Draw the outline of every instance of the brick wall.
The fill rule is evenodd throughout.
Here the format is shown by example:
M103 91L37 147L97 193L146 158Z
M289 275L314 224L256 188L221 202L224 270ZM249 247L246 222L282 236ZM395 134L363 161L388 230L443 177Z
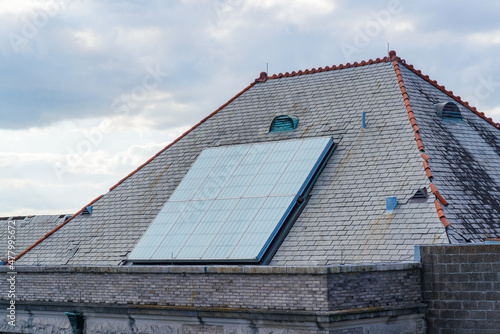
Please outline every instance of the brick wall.
M63 303L150 305L187 307L311 311L315 312L385 306L417 304L420 296L419 265L414 263L398 264L362 265L320 267L222 267L159 267L155 266L133 267L51 267L21 266L17 267L16 299L20 303L40 302ZM7 294L1 293L0 300L5 299Z
M424 302L429 305L427 320L428 333L445 334L451 333L464 334L468 333L496 334L500 333L500 245L448 245L446 246L421 246L420 251L423 270L424 293L423 294Z
M280 267L276 266L125 266L103 267L39 266L16 266L16 300L19 332L69 333L69 324L63 312L75 310L85 314L87 333L120 333L145 332L149 333L186 332L215 332L220 333L249 332L258 330L280 334L301 333L421 333L421 324L424 310L421 302L420 263L393 263L365 265ZM4 317L7 293L0 293L0 315ZM6 279L1 279L0 290L7 291ZM5 324L0 323L0 332L11 329ZM0 271L5 276L9 275L5 265Z
M353 273L345 275L329 275L328 280L328 289L330 310L336 310L366 308L381 306L391 306L404 305L410 303L416 304L421 302L420 279L420 269L400 271L385 271L373 272L368 275L365 273Z

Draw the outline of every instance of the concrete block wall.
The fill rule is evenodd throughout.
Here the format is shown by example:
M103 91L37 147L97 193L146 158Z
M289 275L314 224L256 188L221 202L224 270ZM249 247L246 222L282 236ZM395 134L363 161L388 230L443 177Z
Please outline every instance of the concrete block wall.
M489 334L500 334L500 245L457 245L435 246L420 246L423 278L423 301L428 304L427 324L428 334L470 334L474 333Z

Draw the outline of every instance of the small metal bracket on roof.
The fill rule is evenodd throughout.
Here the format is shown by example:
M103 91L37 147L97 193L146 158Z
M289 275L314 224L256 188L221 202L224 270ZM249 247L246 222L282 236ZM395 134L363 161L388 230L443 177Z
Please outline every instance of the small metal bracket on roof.
M362 114L362 128L365 128L366 126L366 121L365 123L366 119L366 112L363 111Z
M390 197L386 197L386 212L390 214L391 213L393 212L397 205L397 198L396 196L392 196Z

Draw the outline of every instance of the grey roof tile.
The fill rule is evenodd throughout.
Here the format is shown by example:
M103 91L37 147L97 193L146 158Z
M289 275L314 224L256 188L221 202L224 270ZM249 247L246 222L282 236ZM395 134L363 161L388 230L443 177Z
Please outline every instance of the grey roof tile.
M309 202L272 260L272 265L300 265L399 261L411 259L414 244L448 243L446 232L437 214L432 193L426 203L407 202L418 189L429 185L392 62L383 62L370 65L297 76L272 79L254 85L110 191L94 204L94 213L89 217L78 216L19 260L19 264L34 264L37 258L42 264L97 265L117 265L126 258L203 149L216 146L324 136L332 136L338 146L313 188ZM498 141L498 130L461 106L465 121L463 125L453 124L436 125L437 120L432 108L434 100L451 100L448 96L402 65L401 70L427 153L431 156L430 165L441 194L450 200L450 205L444 208L447 217L456 229L476 240L495 233L500 236L498 206L500 163L500 145ZM298 128L293 132L268 133L268 127L274 116L291 113L299 118ZM392 215L385 212L386 196L398 196L398 206ZM361 130L361 114L366 111L366 128Z

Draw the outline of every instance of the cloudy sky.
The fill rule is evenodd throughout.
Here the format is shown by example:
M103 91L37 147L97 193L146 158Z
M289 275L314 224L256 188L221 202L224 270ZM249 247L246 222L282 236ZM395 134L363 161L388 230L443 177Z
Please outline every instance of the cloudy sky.
M277 0L128 0L0 0L0 216L73 213L99 195L205 116L213 111L254 80L269 64L269 74L385 57L388 45L411 64L470 102L496 121L500 122L500 24L500 1L393 1Z

